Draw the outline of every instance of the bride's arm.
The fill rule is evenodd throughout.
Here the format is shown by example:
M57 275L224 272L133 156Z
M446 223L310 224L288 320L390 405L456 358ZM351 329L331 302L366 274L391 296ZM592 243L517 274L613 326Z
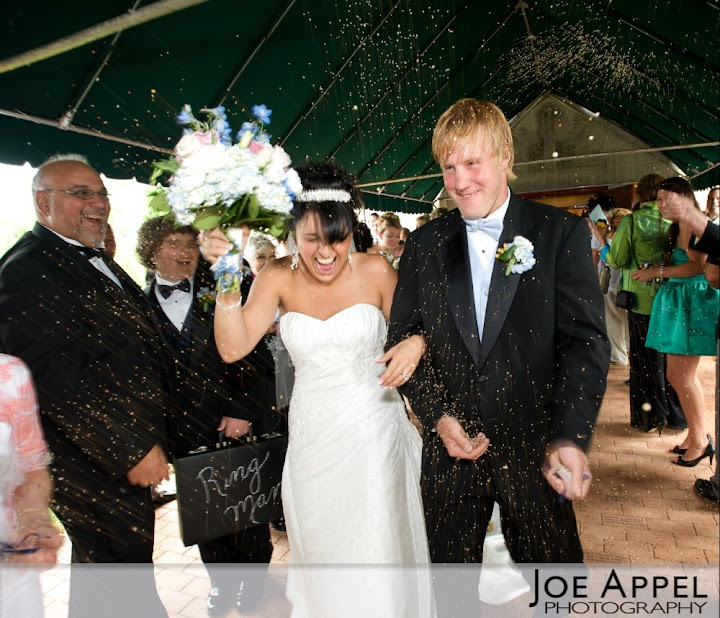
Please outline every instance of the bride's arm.
M411 378L417 367L425 349L425 337L422 335L411 335L386 351L384 355L377 360L378 363L387 363L388 365L380 380L381 385L389 387L397 387L403 385Z
M279 281L284 275L284 258L270 263L261 271L253 282L245 305L241 306L240 292L230 294L218 293L214 318L214 331L217 348L223 360L229 363L243 358L253 350L263 336L273 324L279 304Z
M384 355L377 360L378 363L387 363L387 367L380 380L381 385L389 387L397 387L407 382L415 371L425 350L425 336L417 334L406 338L386 351ZM381 296L383 314L387 320L389 319L391 304L397 280L397 274L388 261L384 260L377 273L377 279Z

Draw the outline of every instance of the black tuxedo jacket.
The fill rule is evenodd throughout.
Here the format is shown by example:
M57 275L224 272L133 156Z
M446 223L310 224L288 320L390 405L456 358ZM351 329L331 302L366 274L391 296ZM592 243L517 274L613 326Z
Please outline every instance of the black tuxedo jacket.
M217 350L213 333L214 305L205 309L197 298L198 284L193 289L194 298L180 334L167 317L157 299L154 277L145 291L160 321L164 339L173 358L170 402L167 408L168 443L173 454L182 455L201 446L211 446L217 442L218 434L217 428L223 416L251 421L256 434L264 433L271 425L275 397L274 380L274 364L268 349L262 363L244 360L231 364L224 363ZM257 348L266 344L262 340Z
M56 490L73 500L88 501L104 492L109 495L137 490L127 482L126 475L156 443L165 444L163 411L166 400L166 356L152 311L141 289L112 261L107 262L122 284L122 290L91 264L87 257L46 228L37 224L0 259L0 350L24 360L31 370L37 391L43 429L54 458L52 466Z
M508 455L516 457L531 446L538 456L550 440L564 437L587 449L606 386L609 350L604 321L604 304L590 256L590 241L584 220L549 206L527 202L511 195L499 247L520 235L533 242L536 265L526 273L505 275L506 263L496 259L492 276L482 340L478 337L465 225L457 210L418 229L406 242L391 312L388 345L393 345L410 333L423 332L427 339L427 353L411 380L402 389L427 431L433 428L443 413L457 417L470 435L481 430L489 437L495 453L509 445Z

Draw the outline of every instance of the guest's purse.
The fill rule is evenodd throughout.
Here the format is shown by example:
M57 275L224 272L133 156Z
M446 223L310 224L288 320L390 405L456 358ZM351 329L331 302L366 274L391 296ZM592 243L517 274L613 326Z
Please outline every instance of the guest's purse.
M633 309L636 305L636 297L634 292L626 290L622 290L617 293L616 300L616 305L620 308L629 310Z
M282 472L288 442L287 437L279 434L272 434L242 442L224 442L213 448L204 447L187 455L174 459L181 540L187 546L227 535L256 525L265 524L280 518L281 512L280 495Z
M610 267L605 264L602 264L599 275L599 281L601 290L603 294L607 294L609 287L610 280L611 276L611 271Z

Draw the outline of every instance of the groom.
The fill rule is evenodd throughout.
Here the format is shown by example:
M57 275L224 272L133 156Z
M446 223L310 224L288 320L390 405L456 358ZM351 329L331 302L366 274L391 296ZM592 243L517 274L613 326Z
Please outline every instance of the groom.
M591 479L586 453L605 389L609 357L602 297L590 256L587 226L582 219L545 205L523 201L509 191L514 156L511 129L500 109L490 102L462 98L440 117L433 135L433 154L442 167L445 188L459 208L412 233L405 246L392 308L388 347L412 332L425 333L428 352L402 389L425 429L422 484L431 557L435 563L482 562L483 541L495 501L500 505L503 531L509 551L516 562L582 562L583 556L571 501L587 497Z

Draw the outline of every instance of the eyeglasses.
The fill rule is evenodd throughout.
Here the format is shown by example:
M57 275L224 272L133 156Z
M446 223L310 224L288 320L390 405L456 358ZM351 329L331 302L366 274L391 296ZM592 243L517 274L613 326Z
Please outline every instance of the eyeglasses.
M88 189L66 190L47 188L39 191L48 192L63 192L84 201L92 200L97 195L102 201L108 201L110 196L106 190L99 191L95 191Z
M173 250L184 249L190 251L194 251L199 250L199 246L196 240L189 240L184 242L180 240L174 239L171 239L163 241L162 246L167 247Z

